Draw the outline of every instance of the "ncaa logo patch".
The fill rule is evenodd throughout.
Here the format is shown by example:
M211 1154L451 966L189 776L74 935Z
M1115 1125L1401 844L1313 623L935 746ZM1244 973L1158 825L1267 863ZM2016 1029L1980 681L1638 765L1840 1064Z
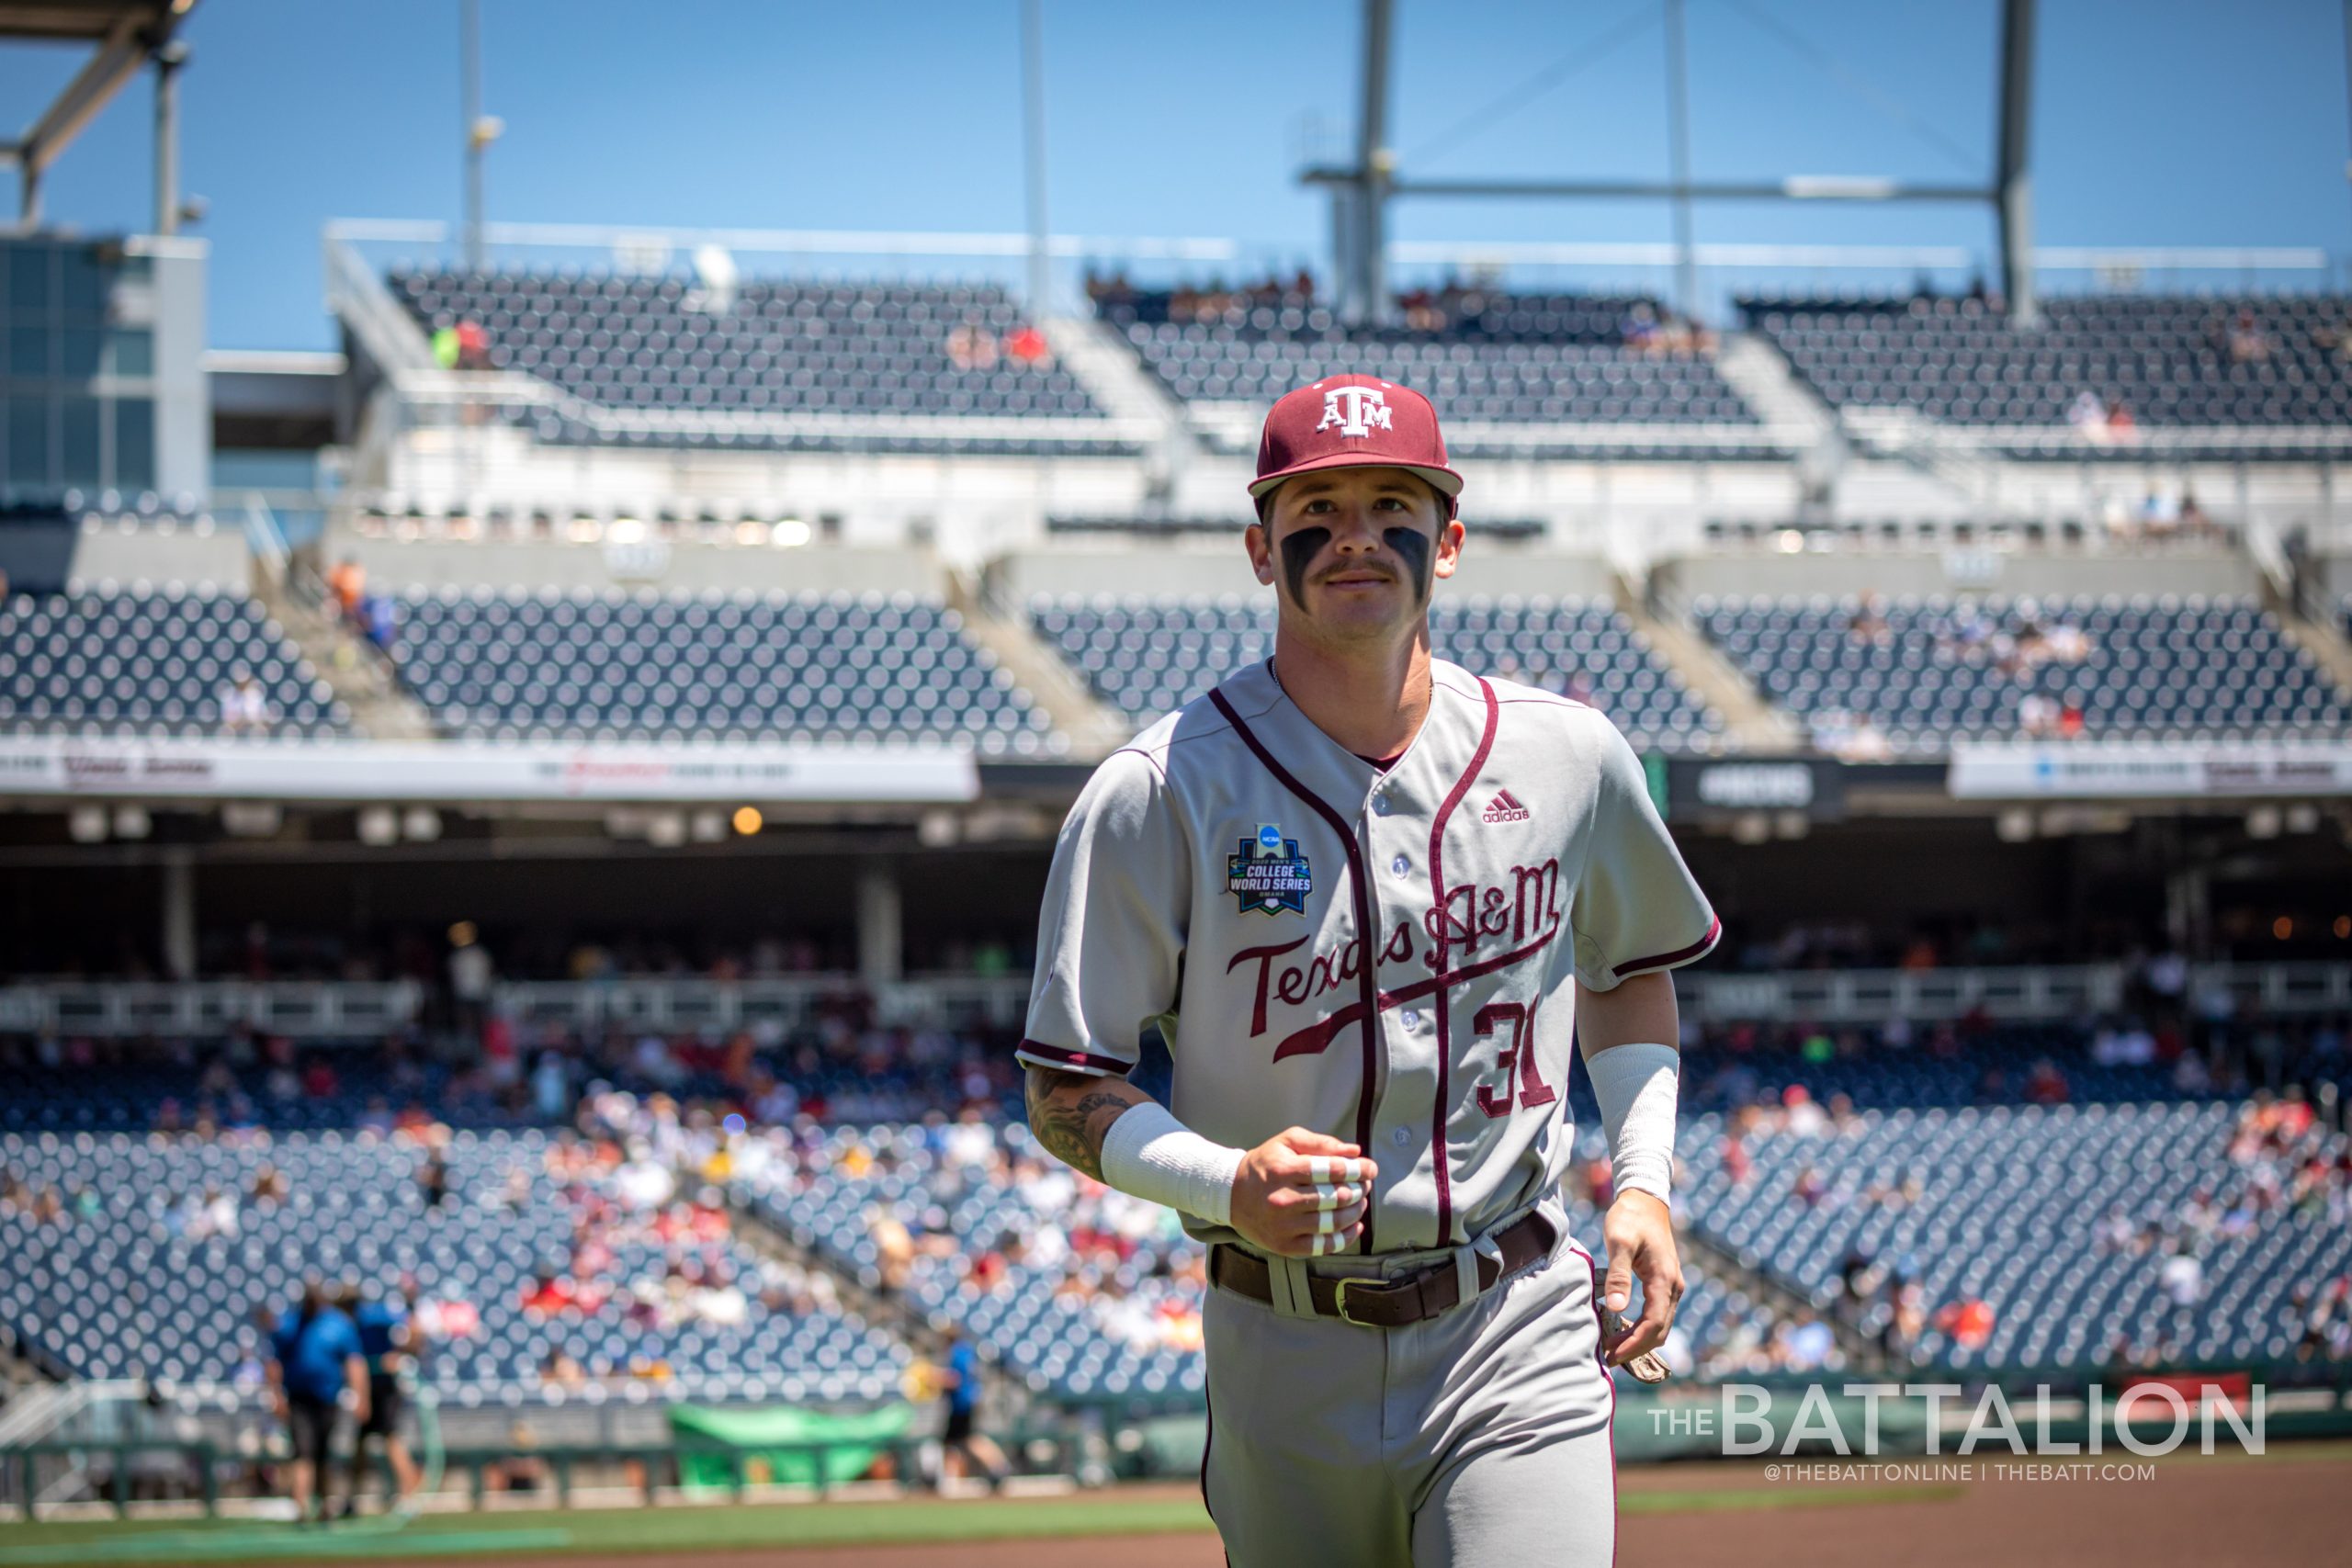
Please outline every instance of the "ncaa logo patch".
M1277 825L1261 824L1253 836L1240 839L1227 863L1228 890L1238 898L1238 913L1259 912L1272 917L1284 911L1305 914L1306 897L1313 890L1309 860L1300 853L1296 840L1285 838Z

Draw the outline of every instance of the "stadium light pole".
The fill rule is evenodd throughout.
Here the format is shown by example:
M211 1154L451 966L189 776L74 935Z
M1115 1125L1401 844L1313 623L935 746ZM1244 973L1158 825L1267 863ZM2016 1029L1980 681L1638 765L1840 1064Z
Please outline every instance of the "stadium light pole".
M1378 326L1388 319L1385 270L1385 210L1396 158L1386 143L1389 60L1393 0L1365 0L1362 94L1353 202L1353 256L1335 259L1343 269L1342 315L1351 325Z
M1685 317L1695 320L1699 306L1691 213L1688 84L1683 0L1667 0L1665 10L1668 78L1670 176L1677 192L1672 204L1679 309Z
M2040 324L2034 272L2030 176L2029 170L2030 116L2033 76L2035 0L2005 0L2002 25L2002 78L1996 196L2004 285L2012 326L2028 329Z
M1028 286L1031 319L1042 321L1051 311L1046 175L1046 145L1044 100L1041 0L1022 0L1021 20L1024 117L1026 202L1029 234Z
M466 162L464 239L465 262L469 271L481 271L482 265L483 153L486 146L481 112L480 23L478 0L461 0L461 109Z
M188 45L174 39L155 51L154 155L155 207L153 231L161 237L177 233L180 220L178 127L179 73L188 57Z

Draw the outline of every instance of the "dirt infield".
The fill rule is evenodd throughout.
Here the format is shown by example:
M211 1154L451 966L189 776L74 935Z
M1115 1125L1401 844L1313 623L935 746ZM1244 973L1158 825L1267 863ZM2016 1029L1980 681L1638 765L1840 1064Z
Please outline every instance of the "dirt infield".
M1753 1568L1972 1568L1984 1562L2092 1568L2339 1562L2352 1533L2352 1444L2284 1446L2267 1455L2145 1461L2114 1454L2020 1476L2017 1461L1958 1460L1770 1466L1750 1461L1642 1467L1620 1477L1621 1564ZM160 1568L161 1564L355 1563L381 1568L1217 1568L1224 1556L1193 1488L1170 1484L1025 1500L945 1502L921 1499L615 1510L514 1510L429 1517L405 1531L307 1533L248 1520L0 1524L0 1568ZM1521 1562L1542 1562L1539 1541Z
M1759 1568L1973 1568L1984 1562L2101 1568L2191 1562L2199 1567L2338 1562L2352 1533L2352 1451L2335 1444L2324 1449L2283 1448L2263 1457L2227 1456L2120 1462L2156 1464L2153 1479L2000 1479L1979 1459L1972 1477L1928 1470L1871 1479L1771 1480L1754 1464L1660 1466L1627 1472L1621 1482L1621 1565ZM1225 1559L1211 1534L1162 1534L1065 1540L598 1557L577 1551L555 1558L500 1557L500 1563L534 1568L1216 1568ZM424 1558L402 1568L431 1568Z

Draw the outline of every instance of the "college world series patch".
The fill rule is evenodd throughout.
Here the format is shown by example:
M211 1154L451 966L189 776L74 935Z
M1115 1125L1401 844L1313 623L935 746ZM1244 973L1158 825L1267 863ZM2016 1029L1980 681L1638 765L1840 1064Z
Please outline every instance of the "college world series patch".
M1312 886L1310 866L1295 840L1284 838L1276 824L1260 824L1254 837L1239 840L1237 852L1228 858L1228 890L1238 897L1239 913L1257 911L1272 917L1286 910L1303 915Z

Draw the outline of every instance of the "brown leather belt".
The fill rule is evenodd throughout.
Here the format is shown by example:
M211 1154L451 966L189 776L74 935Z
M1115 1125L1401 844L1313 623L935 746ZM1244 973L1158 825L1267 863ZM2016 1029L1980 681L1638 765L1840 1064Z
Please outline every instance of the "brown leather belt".
M1309 1292L1315 1314L1364 1326L1396 1328L1432 1318L1461 1303L1460 1279L1452 1263L1442 1263L1394 1279L1307 1274ZM1479 1291L1490 1288L1499 1278L1547 1257L1558 1239L1550 1220L1533 1211L1492 1236L1501 1260L1482 1250L1476 1256ZM1270 1265L1265 1259L1232 1245L1217 1245L1211 1249L1210 1278L1214 1283L1261 1303L1272 1302Z

